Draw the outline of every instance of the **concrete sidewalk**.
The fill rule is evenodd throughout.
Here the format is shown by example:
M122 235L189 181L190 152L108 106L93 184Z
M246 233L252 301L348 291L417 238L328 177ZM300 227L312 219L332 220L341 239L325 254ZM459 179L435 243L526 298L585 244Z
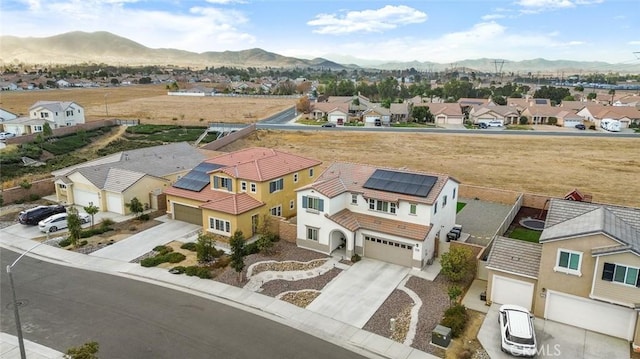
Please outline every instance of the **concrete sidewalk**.
M24 340L25 352L27 358L32 359L60 359L64 358L64 354L55 350L27 340ZM7 359L19 359L21 356L17 337L4 333L0 333L0 358Z
M306 309L354 326L360 329L364 326L392 292L409 272L409 268L384 262L364 258L358 262L354 264L347 270L341 273L323 289L321 294L308 305Z
M405 359L438 358L432 355L381 336L363 330L358 327L316 312L298 307L289 303L245 289L210 280L171 274L165 269L143 267L139 265L109 258L90 256L45 245L34 247L28 255L48 262L125 277L178 290L212 300L241 309L302 331L370 358L392 358ZM0 247L21 253L39 243L28 239L18 238L9 239L2 236L0 240ZM360 291L353 288L347 294L354 295ZM375 271L374 276L377 281L382 273ZM355 303L359 300L350 299Z

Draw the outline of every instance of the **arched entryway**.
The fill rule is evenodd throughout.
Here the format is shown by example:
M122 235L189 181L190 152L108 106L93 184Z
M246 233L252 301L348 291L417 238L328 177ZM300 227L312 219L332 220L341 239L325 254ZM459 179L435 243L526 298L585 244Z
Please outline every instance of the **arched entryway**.
M333 230L329 235L329 243L330 253L333 254L340 252L346 255L347 245L347 237L342 231L338 230Z

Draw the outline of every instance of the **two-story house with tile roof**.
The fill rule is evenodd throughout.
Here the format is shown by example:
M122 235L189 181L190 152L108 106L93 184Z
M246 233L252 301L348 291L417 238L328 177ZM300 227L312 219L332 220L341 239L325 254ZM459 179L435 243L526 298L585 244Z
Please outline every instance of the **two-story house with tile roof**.
M633 342L634 347L640 348L640 209L602 204L551 199L544 229L538 244L503 238L496 239L487 263L488 275L488 300L502 304L519 304L531 309L536 316L624 339Z
M131 212L126 205L135 197L147 207L155 209L164 208L164 199L159 203L159 197L162 193L163 189L188 172L206 157L202 152L185 142L170 144L120 152L73 166L54 171L57 200L62 203L86 206L93 204L103 211L126 214Z
M334 163L313 183L297 190L297 246L328 254L337 249L344 249L347 257L356 254L418 269L430 262L439 251L446 247L446 234L455 224L458 181L446 175L427 173L402 169L383 168L353 163Z
M236 230L241 230L246 238L257 234L260 222L267 215L287 218L295 216L297 210L295 189L311 183L318 175L320 161L276 150L258 147L245 149L221 155L205 160L171 186L165 189L167 204L167 212L175 219L204 226L202 230L225 237L231 237Z

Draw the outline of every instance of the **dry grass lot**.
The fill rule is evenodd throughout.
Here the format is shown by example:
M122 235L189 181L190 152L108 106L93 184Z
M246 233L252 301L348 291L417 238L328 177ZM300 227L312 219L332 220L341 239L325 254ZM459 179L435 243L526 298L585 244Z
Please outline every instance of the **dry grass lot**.
M556 196L562 196L574 188L593 195L594 201L630 206L640 206L640 188L637 184L640 177L640 140L631 138L599 138L511 135L460 135L421 133L321 131L284 131L262 130L222 148L223 151L231 151L252 146L264 146L319 159L327 164L333 161L346 161L393 167L405 167L412 169L449 174L465 184L475 185Z
M0 107L14 113L26 115L30 106L39 100L62 101L73 101L83 105L88 122L106 118L139 119L144 123L192 125L205 125L209 122L242 123L252 123L295 105L296 99L259 98L249 97L198 97L168 96L164 85L139 85L105 88L40 90L34 91L5 91L0 94Z

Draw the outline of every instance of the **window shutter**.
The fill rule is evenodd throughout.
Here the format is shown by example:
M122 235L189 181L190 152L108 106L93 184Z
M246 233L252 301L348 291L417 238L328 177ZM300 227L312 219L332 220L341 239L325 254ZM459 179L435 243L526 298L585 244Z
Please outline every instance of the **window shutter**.
M308 204L307 203L308 197L306 196L302 196L302 207L304 208L308 208Z
M279 179L281 180L278 180L279 185L279 189L281 190L284 189L283 180L284 179Z
M604 267L602 276L602 280L611 281L613 280L615 268L615 264L609 263L604 263Z
M213 177L214 181L214 188L218 188L219 186L219 178L216 176Z
M319 206L318 210L322 212L324 211L324 200L322 199L317 200L319 201Z
M636 287L640 288L640 272L639 270L636 282Z
M269 186L270 188L270 193L273 193L275 190L275 182L270 182Z

